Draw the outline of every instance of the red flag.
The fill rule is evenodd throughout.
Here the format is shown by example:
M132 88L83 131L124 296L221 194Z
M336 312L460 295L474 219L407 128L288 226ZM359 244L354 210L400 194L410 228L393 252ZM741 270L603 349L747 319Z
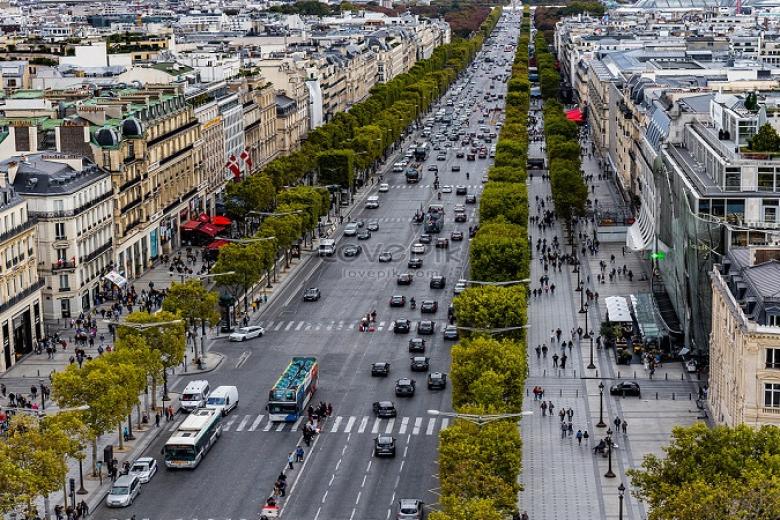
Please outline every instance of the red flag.
M241 152L240 157L242 160L246 165L248 170L251 170L253 164L250 153L249 154L248 150L245 149Z
M233 175L235 179L240 178L241 170L236 158L235 155L231 155L228 162L227 162L226 166L230 171Z

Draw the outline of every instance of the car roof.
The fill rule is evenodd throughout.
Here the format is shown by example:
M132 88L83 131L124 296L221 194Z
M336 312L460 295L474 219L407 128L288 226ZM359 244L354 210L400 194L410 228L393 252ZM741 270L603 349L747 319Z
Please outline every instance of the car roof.
M409 383L413 381L409 378L404 377L406 378L401 378L397 380L397 383Z
M132 482L138 478L136 475L122 475L114 482L113 486L129 486Z
M420 503L420 499L399 499L399 504L403 506L416 506Z
M414 356L412 359L416 361L423 360L427 360L428 358L424 356Z
M395 405L390 401L379 401L378 403L380 407L392 407Z
M377 435L377 440L381 441L379 442L392 441L393 439L394 438L390 435L385 433L381 433Z
M137 459L136 459L134 463L146 463L153 462L155 459L152 457L141 457Z

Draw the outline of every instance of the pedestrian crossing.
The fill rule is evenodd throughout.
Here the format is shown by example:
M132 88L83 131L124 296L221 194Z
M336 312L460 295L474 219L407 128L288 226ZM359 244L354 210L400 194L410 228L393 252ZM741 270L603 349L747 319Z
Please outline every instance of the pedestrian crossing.
M433 184L398 184L396 185L390 185L390 189L423 189L430 190L435 189ZM472 185L465 185L470 193L473 193L474 191L481 190L483 186L482 184L476 184ZM440 187L444 185L449 185L445 182L441 184L440 183Z
M357 331L361 322L358 320L332 320L324 322L311 322L304 320L273 320L265 322L260 322L257 324L265 329L266 333L273 332L302 332L335 331L352 330ZM393 320L375 322L375 332L393 332ZM442 319L440 320L434 320L435 330L440 331L442 326L446 325L446 320ZM414 330L414 321L412 324L412 333Z
M448 427L450 422L450 418L424 417L400 417L385 419L372 416L335 416L327 421L321 433L351 433L376 435L380 433L402 435L431 436ZM294 433L302 430L304 423L303 416L293 423L280 422L276 423L270 421L265 414L242 414L236 410L222 420L223 432L231 434L262 432L289 432ZM165 429L172 433L176 428L179 422L173 422Z

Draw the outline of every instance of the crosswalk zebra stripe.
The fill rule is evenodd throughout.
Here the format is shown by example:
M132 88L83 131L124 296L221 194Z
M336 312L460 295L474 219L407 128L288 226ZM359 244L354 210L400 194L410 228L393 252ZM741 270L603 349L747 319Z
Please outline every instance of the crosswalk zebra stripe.
M273 426L273 422L270 420L270 416L268 422L263 429L264 432L270 431Z
M306 331L310 330L312 326L312 325L307 323L304 329Z
M276 331L280 330L282 326L284 323L281 321L280 321L273 330Z
M430 418L428 424L426 431L426 435L432 435L433 433L434 428L436 419L434 418Z
M353 415L348 420L346 426L344 430L344 433L350 433L356 419Z
M251 415L246 415L244 418L237 427L235 431L243 431L246 425L249 421L251 417Z
M301 330L305 323L304 321L300 321L296 328L294 329L297 331Z
M291 430L291 431L295 432L298 428L303 420L303 416L301 416L294 424Z
M388 434L392 433L395 421L395 418L391 418L388 422L387 429L386 427L385 433Z
M402 435L406 433L408 425L409 419L409 417L403 417L399 431L399 435Z
M284 330L288 332L294 323L293 321L290 321L287 325Z
M360 424L358 428L358 433L362 433L364 432L368 422L369 417L365 416L361 419L361 420Z
M338 428L341 423L343 418L341 416L337 416L331 429L331 433L334 433L338 431Z
M260 414L254 421L251 425L249 429L249 431L255 431L261 422L264 417L264 415Z
M286 422L280 422L277 427L275 431L279 432L283 431L285 426L286 426Z
M379 426L381 421L379 418L376 418L373 424L371 431L372 434L377 434L379 430Z
M334 323L332 320L331 323L326 326L326 330L331 331L333 327Z
M449 424L449 418L443 418L441 428L442 430L447 428Z
M272 320L267 323L267 325L264 325L264 328L267 330L271 330L275 322L275 321Z
M229 431L236 420L236 417L234 416L224 425L223 430L224 431Z
M414 435L418 435L420 431L420 429L422 422L422 418L416 418L415 420L414 427L412 433Z

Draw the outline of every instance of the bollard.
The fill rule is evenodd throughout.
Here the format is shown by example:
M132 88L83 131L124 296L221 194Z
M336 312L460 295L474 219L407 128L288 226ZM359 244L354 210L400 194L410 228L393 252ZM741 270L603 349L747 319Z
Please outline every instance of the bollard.
M595 378L599 379L597 378L599 378L598 368L595 373Z
M649 378L651 381L654 377L652 370L649 374Z
M559 392L559 397L562 397L562 389L560 389Z
M692 400L692 395L693 394L689 393L689 401Z
M684 373L681 373L681 380L684 380Z
M665 380L668 380L668 373L666 373L665 376Z
M674 391L672 394L672 400L676 400Z
M617 379L620 379L621 378L620 371L618 371L617 374Z
M529 391L527 387L526 389L526 394L527 398L529 395Z
M655 393L656 400L658 400L659 396L658 397L658 392Z

